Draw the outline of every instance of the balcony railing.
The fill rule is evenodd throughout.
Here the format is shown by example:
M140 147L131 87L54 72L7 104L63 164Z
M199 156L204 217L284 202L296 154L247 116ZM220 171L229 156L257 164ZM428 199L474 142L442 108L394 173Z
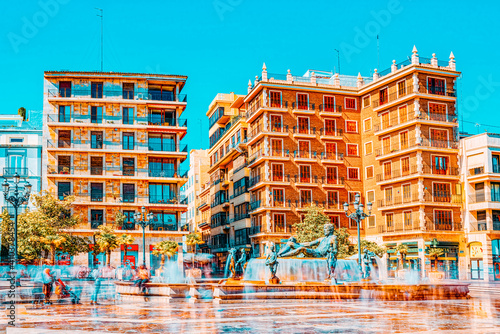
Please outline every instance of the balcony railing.
M293 157L296 159L300 158L301 159L315 159L317 155L317 152L313 151L313 152L308 151L304 151L296 150L295 152L294 150Z
M386 120L381 120L381 124L374 124L374 132L377 132L395 127L408 122L416 120L427 120L444 122L451 123L457 123L457 116L452 114L428 113L421 113L420 116L415 116L413 110L408 110L408 113L405 115L399 115Z
M340 105L324 104L320 104L319 107L320 112L328 112L341 113L342 111L342 106Z
M137 125L155 125L160 126L183 127L187 127L187 119L175 118L168 118L156 117L153 113L145 117L137 117L131 116L131 118L126 120L123 119L123 115L121 113L116 115L100 115L96 118L92 118L91 115L71 114L47 114L47 121L50 123L67 123L71 122L80 123L114 124Z
M455 97L457 96L456 91L455 89L445 89L444 87L432 86L419 85L419 93L428 94L439 95L451 97Z
M27 177L29 173L29 169L28 168L10 167L4 167L3 170L3 178L12 177L17 173L20 177Z
M320 156L318 157L322 160L336 160L341 161L344 159L344 155L343 153L335 152L321 152Z
M316 128L314 127L308 127L294 126L292 129L292 133L295 134L316 135Z
M140 205L143 204L153 204L176 205L187 205L187 198L182 198L178 195L166 196L168 195L155 195L141 194L141 195L129 193L112 194L100 193L94 193L67 193L65 196L71 195L75 197L75 204L78 204L82 202L90 202L117 203L135 203Z
M419 222L420 221L416 221L410 220L412 221L404 222L396 222L391 224L393 225L379 225L378 228L378 233L382 233L407 232L420 231L421 229Z
M337 129L333 128L327 129L321 128L319 131L319 135L322 136L342 136L343 134L343 130L341 129Z
M313 111L315 110L315 104L313 103L305 103L293 102L292 105L292 109L296 110Z
M175 170L176 169L168 170L159 170L155 169L115 166L90 167L86 166L62 166L60 165L56 168L49 166L48 169L48 174L52 175L56 174L67 175L65 174L72 175L76 174L80 175L90 171L90 175L122 176L139 176L139 174L147 173L147 176L151 177L168 178L187 178L187 171Z
M385 96L385 99L378 99L372 100L372 107L375 108L396 100L405 96L411 93L412 89L409 87L405 87L405 89L396 91L389 94Z
M81 140L59 140L57 141L47 140L47 148L61 148L84 149L90 150L91 149L98 149L127 150L150 151L187 153L187 145L180 145L160 143L148 143L138 142L128 145L121 141L110 141L102 140L104 141Z
M458 149L458 141L454 140L438 140L426 138L421 138L418 141L416 138L412 138L405 142L400 142L398 147L394 147L384 146L375 150L376 155L377 157L390 154L399 152L407 149L420 147L423 148L431 148L454 149Z
M187 102L187 94L178 94L168 91L164 92L156 91L133 91L118 89L109 89L93 90L90 88L68 89L63 90L57 89L48 89L48 97L83 98L120 98L131 99L134 93L137 100L151 100L160 101L183 102Z

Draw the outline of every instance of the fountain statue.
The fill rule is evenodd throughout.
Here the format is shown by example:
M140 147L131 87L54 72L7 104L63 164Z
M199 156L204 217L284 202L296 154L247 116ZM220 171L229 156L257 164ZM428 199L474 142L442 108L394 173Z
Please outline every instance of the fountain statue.
M229 265L229 270L231 273L232 274L228 277L235 278L236 276L236 269L235 264L236 252L237 252L236 248L231 248L229 251L229 259L228 257Z
M269 279L269 283L275 284L279 284L280 282L279 278L276 275L277 270L279 263L277 260L279 256L275 245L272 241L269 246L267 251L267 255L265 263L266 266L268 266L271 273L271 278Z
M248 261L247 258L247 254L245 248L242 248L240 249L241 255L237 262L236 263L235 271L239 273L238 275L241 276L243 276ZM238 272L238 268L240 269Z
M363 279L369 279L371 275L371 270L372 260L376 255L371 251L366 248L365 247L362 259L365 268L364 270Z
M337 262L337 239L334 233L334 226L328 223L324 225L324 237L322 237L310 242L301 243L297 243L295 238L291 237L286 244L280 251L278 255L280 257L293 257L299 255L312 258L326 257L328 270L328 279L333 279ZM317 246L314 250L311 246Z

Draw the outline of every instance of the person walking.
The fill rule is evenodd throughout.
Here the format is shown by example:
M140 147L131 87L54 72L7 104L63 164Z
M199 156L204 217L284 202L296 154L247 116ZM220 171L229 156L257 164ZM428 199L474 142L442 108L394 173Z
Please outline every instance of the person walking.
M90 305L99 305L97 301L98 299L99 292L101 288L102 278L103 280L103 274L102 267L99 268L94 270L93 273L93 277L95 280L94 289L92 294L91 299Z
M45 301L44 304L53 304L50 300L52 293L54 278L49 268L45 268L43 273L42 275L43 289L43 293L45 297Z

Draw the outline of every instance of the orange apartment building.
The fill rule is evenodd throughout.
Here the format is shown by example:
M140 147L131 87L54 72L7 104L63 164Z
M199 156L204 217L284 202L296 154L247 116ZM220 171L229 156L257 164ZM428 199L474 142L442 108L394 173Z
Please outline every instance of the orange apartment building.
M210 208L210 245L211 253L215 255L215 269L222 272L225 265L229 248L234 247L239 249L244 248L249 252L251 247L249 238L250 230L250 217L248 212L249 208L250 195L247 190L249 171L247 164L246 144L247 132L247 123L245 118L243 102L244 96L231 94L218 94L211 103L207 112L209 123L210 146L208 155L210 159L210 200L207 204Z
M371 201L374 208L370 217L363 221L361 228L362 237L386 245L388 249L386 257L390 275L395 272L396 256L394 248L401 243L408 245L408 259L411 267L429 272L439 270L446 272L447 278L457 278L459 267L463 267L463 236L461 222L461 189L459 185L456 95L455 82L458 76L453 55L445 62L433 58L421 58L414 47L411 58L401 63L394 62L387 71L374 71L373 77L347 76L310 70L303 76L269 74L264 64L261 76L249 83L248 94L244 97L245 119L248 129L246 148L248 156L251 228L250 233L254 256L262 256L267 242L281 243L294 233L293 225L300 220L305 208L311 204L322 205L336 227L346 227L353 236L357 235L356 222L347 220L341 203L353 202L355 193L360 193L363 203ZM445 255L432 261L425 255L428 247L445 248ZM212 171L217 172L224 164L217 164ZM216 149L210 151L214 157Z
M82 224L72 232L79 235L92 237L98 226L113 224L117 211L122 211L126 216L126 223L120 228L115 226L117 233L129 233L137 240L128 249L128 260L134 263L142 262L142 228L134 223L133 214L143 209L154 214L154 220L146 230L146 265L156 267L159 259L150 255L153 243L167 239L181 243L183 235L189 233L180 230L180 215L187 210L187 204L179 195L179 189L187 180L187 173L180 171L180 164L187 158L187 147L180 144L187 131L187 120L180 118L186 107L186 96L180 93L186 82L187 76L106 72L46 71L44 77L43 188L61 198L71 194L75 197L74 213L82 218ZM104 262L104 253L95 259L92 254L85 254L73 259L74 264L92 265ZM112 253L111 264L117 267L123 257L123 249ZM178 259L182 264L182 252Z

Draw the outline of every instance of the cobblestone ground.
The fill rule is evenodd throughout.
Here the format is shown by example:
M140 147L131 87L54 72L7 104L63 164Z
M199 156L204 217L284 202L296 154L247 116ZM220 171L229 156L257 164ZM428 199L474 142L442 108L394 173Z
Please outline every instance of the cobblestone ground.
M318 302L309 300L275 301L260 302L248 301L217 305L207 302L201 302L193 304L183 301L174 301L169 304L158 304L150 302L142 302L131 304L108 304L92 306L85 301L83 305L57 304L41 307L26 305L18 310L17 328L9 328L7 333L158 333L353 333L500 333L500 296L480 293L467 300L439 301L388 302L363 300L354 301ZM0 329L5 331L7 321L4 315Z

